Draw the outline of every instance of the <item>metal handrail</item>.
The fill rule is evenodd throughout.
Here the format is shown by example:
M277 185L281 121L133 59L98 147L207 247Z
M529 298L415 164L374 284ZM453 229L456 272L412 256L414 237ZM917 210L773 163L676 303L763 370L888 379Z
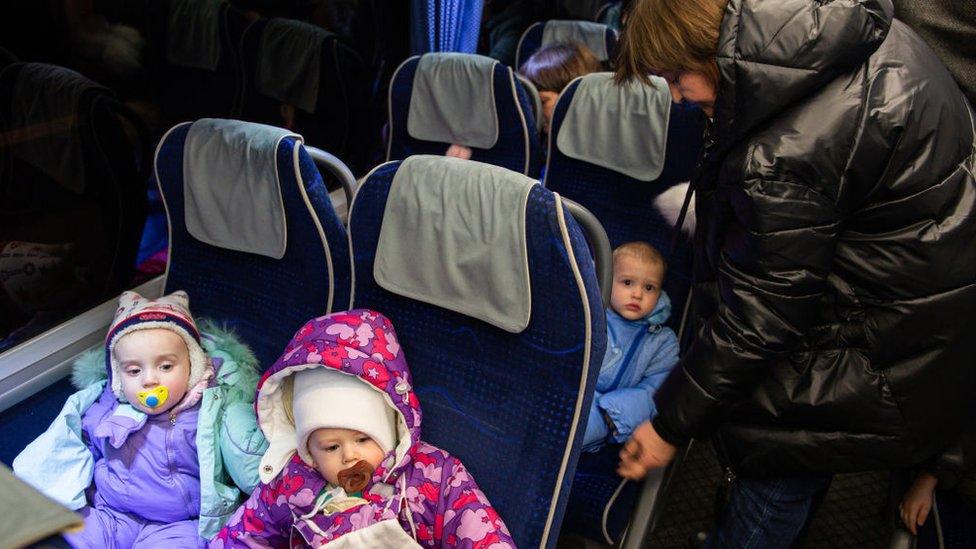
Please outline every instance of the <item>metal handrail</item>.
M325 169L337 177L341 184L346 198L346 204L351 205L355 193L356 183L354 175L344 162L334 155L323 150L313 146L305 145L304 147L316 165L320 172Z
M588 210L575 201L562 196L561 200L575 220L581 225L595 263L597 279L599 284L604 308L609 307L612 282L612 252L607 234L599 220Z

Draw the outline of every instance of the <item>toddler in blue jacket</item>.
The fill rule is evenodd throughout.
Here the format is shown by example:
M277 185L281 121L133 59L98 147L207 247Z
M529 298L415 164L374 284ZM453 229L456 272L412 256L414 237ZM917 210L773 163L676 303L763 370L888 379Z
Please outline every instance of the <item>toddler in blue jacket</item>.
M678 341L673 331L664 325L670 315L670 300L662 289L667 267L665 259L659 251L649 244L642 242L630 242L617 247L613 253L613 282L610 307L607 311L608 344L601 368L585 434L583 450L595 452L608 443L621 443L626 441L636 426L656 415L653 394L678 362Z

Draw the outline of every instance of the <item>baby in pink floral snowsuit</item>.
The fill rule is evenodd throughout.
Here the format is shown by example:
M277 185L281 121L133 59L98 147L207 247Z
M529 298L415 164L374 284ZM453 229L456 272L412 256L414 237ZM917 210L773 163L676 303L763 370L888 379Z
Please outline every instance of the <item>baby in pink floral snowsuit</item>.
M270 444L260 465L261 484L210 543L210 548L314 546L345 547L447 547L499 549L516 547L505 525L459 459L420 440L421 412L409 372L390 321L380 314L369 310L354 310L310 320L299 330L276 363L261 377L255 405L259 422Z

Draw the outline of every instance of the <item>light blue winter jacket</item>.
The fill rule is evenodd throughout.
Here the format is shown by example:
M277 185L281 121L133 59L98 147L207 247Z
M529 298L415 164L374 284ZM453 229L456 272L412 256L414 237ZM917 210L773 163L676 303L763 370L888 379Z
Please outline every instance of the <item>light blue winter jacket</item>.
M600 372L584 438L583 450L595 452L609 442L624 443L639 424L652 418L657 412L652 396L677 363L679 347L677 338L673 331L664 325L670 315L671 303L666 293L662 292L656 306L648 316L635 321L626 320L611 309L606 310L608 334L608 342ZM601 413L601 409L606 411L616 427L617 434L613 437Z
M199 530L201 537L208 539L214 536L243 500L259 483L258 466L268 444L256 422L253 406L256 385L259 378L256 359L233 335L203 320L201 324L201 344L206 354L217 364L215 384L205 390L199 405L195 439L200 479L200 501ZM83 436L83 417L102 395L106 382L104 350L88 353L76 362L72 381L82 389L71 395L48 429L15 458L13 465L16 475L56 501L74 510L87 506L86 491L93 482L96 459ZM138 426L145 421L145 414L126 404L118 404L112 412L112 420L125 423L123 416L128 414Z

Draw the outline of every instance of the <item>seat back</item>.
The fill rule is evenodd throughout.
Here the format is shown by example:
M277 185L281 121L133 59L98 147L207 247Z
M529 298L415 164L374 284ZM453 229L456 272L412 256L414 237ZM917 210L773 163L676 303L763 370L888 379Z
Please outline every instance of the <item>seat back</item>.
M595 55L598 60L609 68L616 56L617 44L617 32L604 24L588 21L566 20L550 20L550 21L534 23L523 32L516 51L516 69L520 67L532 54L544 47L558 43L579 42L588 47Z
M536 175L541 167L542 155L531 99L512 69L488 57L468 54L446 53L433 53L407 58L394 73L389 94L389 128L387 160L400 160L415 154L443 155L452 143L472 148L471 159L503 167L530 176Z
M554 111L544 185L551 190L576 201L593 213L602 223L614 248L629 241L646 241L656 247L668 259L668 270L664 287L671 299L674 313L668 324L677 329L690 287L692 254L690 238L679 237L675 251L671 251L675 230L672 219L664 212L678 210L685 196L681 184L690 181L702 144L704 117L696 106L673 103L665 81L655 77L656 88L639 83L617 86L608 72L584 76L572 82L560 96ZM617 117L625 123L608 119L604 113L610 100L626 102L629 111ZM637 147L628 158L619 154L628 144ZM654 164L641 166L633 161L651 160ZM582 85L585 95L574 101ZM570 113L573 117L572 127L565 124ZM569 144L572 139L585 141L580 144ZM614 164L629 161L629 166Z
M559 13L564 14L568 18L586 20L593 20L595 15L601 7L603 0L561 0L559 3Z
M364 138L367 130L366 107L369 96L369 77L365 66L357 54L334 34L311 24L289 19L261 19L252 24L244 33L241 48L246 82L241 117L246 120L283 127L289 122L282 116L282 107L290 109L293 117L289 127L304 136L308 144L332 152L349 164L356 173L361 173L367 154Z
M554 547L585 429L586 415L606 344L606 325L596 276L585 236L557 196L523 175L477 162L425 155L380 165L369 174L354 199L349 224L355 278L354 306L378 309L392 320L409 363L424 415L423 438L460 458L503 518L519 547ZM509 306L483 306L478 303L504 303Z
M157 19L150 22L147 34L150 53L155 55L149 62L148 72L164 103L164 110L169 120L190 120L202 117L234 117L238 111L243 82L240 72L240 63L230 28L243 24L243 14L224 0L151 0L147 7Z
M142 127L108 89L69 69L38 63L12 63L0 73L0 267L8 275L0 285L0 341L12 330L39 313L49 318L46 322L33 322L32 333L20 333L24 339L118 293L129 285L146 211L145 183L148 172L148 137L128 137L123 126L127 121ZM3 249L13 241L44 245L26 254Z
M231 120L204 119L175 126L163 138L156 152L156 175L170 225L170 261L167 269L165 291L187 290L194 314L229 324L249 344L264 367L270 366L298 327L309 318L349 308L350 276L347 235L335 214L322 179L298 135L268 126Z
M617 86L608 72L576 78L561 94L554 110L545 185L551 190L578 202L594 214L602 223L613 247L635 240L650 242L668 259L668 269L664 286L672 301L673 313L668 323L678 334L691 284L692 254L690 238L680 234L672 251L676 231L673 220L685 197L685 184L691 177L702 143L704 118L697 107L673 103L667 84L663 79L653 78L651 86L640 83ZM620 445L608 445L596 453L584 453L580 461L567 512L566 528L589 538L612 544L619 542L627 528L639 491L639 485L631 482L624 483L616 473ZM608 110L617 113L613 120L604 115Z

